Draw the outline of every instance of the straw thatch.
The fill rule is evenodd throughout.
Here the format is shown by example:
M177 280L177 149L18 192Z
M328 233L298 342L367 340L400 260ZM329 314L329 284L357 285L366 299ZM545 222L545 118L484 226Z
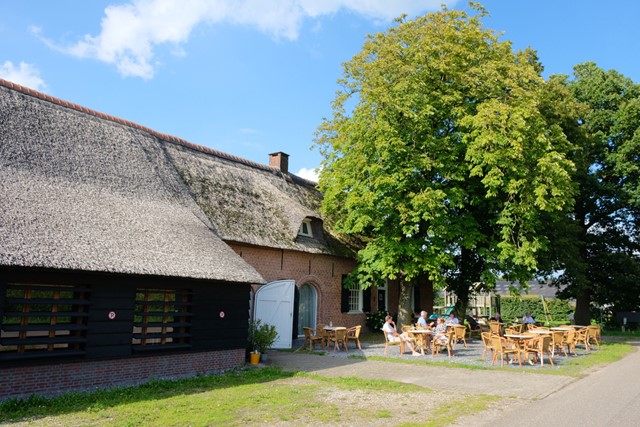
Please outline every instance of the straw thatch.
M196 203L165 154L163 141L149 132L102 118L76 106L66 107L60 100L42 100L43 96L0 79L0 266L34 267L210 279L236 282L263 283L263 278L214 234L212 224Z
M275 248L350 257L351 252L330 234L321 232L319 211L321 196L313 183L271 167L248 161L151 130L142 126L62 101L0 79L0 235L0 266L38 267L199 278L240 282L263 283L261 276L227 246L224 241ZM298 236L299 226L306 217L314 221L314 238Z

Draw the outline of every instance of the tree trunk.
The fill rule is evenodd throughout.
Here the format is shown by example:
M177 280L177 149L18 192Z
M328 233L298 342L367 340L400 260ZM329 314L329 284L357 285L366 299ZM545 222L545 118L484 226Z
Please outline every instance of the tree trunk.
M582 288L576 296L576 307L574 316L574 320L575 324L580 325L589 325L591 321L590 304L591 291L587 288Z
M399 281L399 291L398 312L397 327L400 329L402 325L407 325L411 323L412 312L412 308L410 306L411 299L410 296L410 292L412 289L412 284L404 280L402 277Z

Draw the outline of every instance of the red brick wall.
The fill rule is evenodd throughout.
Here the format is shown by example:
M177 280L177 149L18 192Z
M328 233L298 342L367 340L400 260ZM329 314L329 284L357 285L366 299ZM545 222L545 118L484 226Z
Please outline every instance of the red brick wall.
M347 258L287 250L248 246L235 243L227 242L243 259L251 265L269 282L277 280L294 280L298 288L307 282L316 288L318 295L318 323L327 323L332 322L336 325L354 326L359 324L364 326L366 319L364 313L341 313L341 297L342 275L347 274L355 267L355 260Z
M76 362L14 367L3 367L0 371L0 400L12 397L26 397L31 394L54 395L66 391L75 391L101 389L119 386L129 386L143 383L153 379L178 378L218 372L240 366L245 363L245 349L204 352L155 355L106 360Z

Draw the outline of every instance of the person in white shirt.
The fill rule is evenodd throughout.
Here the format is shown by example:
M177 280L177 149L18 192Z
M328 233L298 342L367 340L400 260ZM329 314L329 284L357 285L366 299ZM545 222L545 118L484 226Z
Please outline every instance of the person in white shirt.
M459 323L459 321L457 317L455 312L451 312L449 315L449 316L446 321L447 324L458 325Z
M433 321L429 322L428 320L428 316L427 312L423 310L421 312L417 322L419 327L423 328L421 329L426 329L434 326L434 322Z
M390 342L403 341L405 345L407 345L412 352L412 356L420 356L420 353L416 352L411 342L413 339L408 336L407 332L400 334L398 333L394 322L391 316L387 315L385 319L385 323L382 329L387 335L387 337Z

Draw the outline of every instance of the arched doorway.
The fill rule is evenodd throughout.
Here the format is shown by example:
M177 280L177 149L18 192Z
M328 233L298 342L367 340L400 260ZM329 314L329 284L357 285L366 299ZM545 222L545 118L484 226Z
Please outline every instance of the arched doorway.
M317 292L314 286L308 283L306 283L299 287L298 315L297 330L298 336L304 336L303 327L308 327L315 328L317 315Z

